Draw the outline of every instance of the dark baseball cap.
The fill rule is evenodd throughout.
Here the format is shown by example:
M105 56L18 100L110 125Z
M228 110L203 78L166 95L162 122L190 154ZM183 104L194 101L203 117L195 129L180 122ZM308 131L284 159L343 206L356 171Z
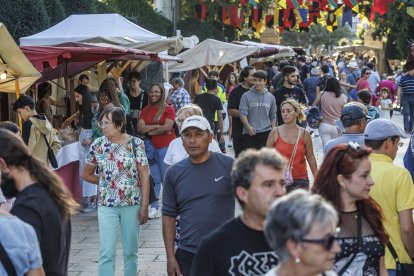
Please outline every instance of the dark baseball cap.
M344 106L341 112L341 121L344 126L348 126L353 124L354 121L364 118L369 119L371 119L371 117L367 115L367 111L365 107L361 104L359 104L352 102L353 103L349 103Z

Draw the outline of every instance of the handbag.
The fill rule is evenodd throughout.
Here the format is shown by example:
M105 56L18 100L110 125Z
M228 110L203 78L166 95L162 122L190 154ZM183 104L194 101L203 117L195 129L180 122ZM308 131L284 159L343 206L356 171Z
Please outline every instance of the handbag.
M47 152L48 159L50 163L54 169L58 168L58 163L54 153L49 144L47 139L45 135L43 134L44 139L46 143L48 149Z
M390 241L387 245L388 248L392 256L396 262L396 276L410 276L414 275L414 264L406 264L400 263L399 258L394 248L391 243Z
M150 174L149 179L149 184L150 188L149 197L149 204L151 204L159 200L155 192L155 183L153 178ZM132 141L132 145L134 156L135 161L137 162L137 157L136 153L135 142L133 137L131 137Z
M7 273L7 275L12 276L17 276L17 273L14 266L9 257L3 246L0 241L0 261L3 265Z
M302 130L303 129L299 128L298 137L295 144L293 151L291 156L286 170L284 174L284 177L285 185L288 186L292 184L294 180L293 181L292 170L293 160L294 160L298 144L301 134Z

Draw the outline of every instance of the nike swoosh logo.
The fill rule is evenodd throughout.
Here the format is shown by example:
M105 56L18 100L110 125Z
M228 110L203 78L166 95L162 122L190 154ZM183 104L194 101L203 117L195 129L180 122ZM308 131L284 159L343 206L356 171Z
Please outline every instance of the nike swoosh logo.
M215 182L217 182L223 178L225 176L222 176L218 178L214 178Z

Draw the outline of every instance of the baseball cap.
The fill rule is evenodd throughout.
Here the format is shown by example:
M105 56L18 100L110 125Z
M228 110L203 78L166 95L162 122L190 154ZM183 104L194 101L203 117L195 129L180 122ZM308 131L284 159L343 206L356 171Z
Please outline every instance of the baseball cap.
M369 119L371 119L371 117L367 115L366 111L364 111L364 108L358 104L352 103L350 103L345 105L341 111L341 116L340 118L343 125L346 126L352 125L352 123L356 120L364 118Z
M211 133L213 133L211 129L210 124L206 118L202 116L194 115L193 115L184 120L184 121L181 127L181 133L183 133L185 129L189 128L190 127L194 127L198 128L202 130L207 130Z
M358 68L358 64L354 61L353 61L349 62L349 63L347 67L357 69Z
M407 136L403 130L391 120L379 118L379 119L372 120L372 121L368 123L367 127L366 127L364 135L366 140L373 140L378 141L388 139L386 138L397 136L403 138L407 138Z

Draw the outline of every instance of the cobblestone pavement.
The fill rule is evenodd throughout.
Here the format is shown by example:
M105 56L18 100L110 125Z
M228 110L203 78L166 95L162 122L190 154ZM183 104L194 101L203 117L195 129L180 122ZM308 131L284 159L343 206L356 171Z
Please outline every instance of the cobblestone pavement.
M98 260L99 252L99 239L97 213L93 212L86 214L79 214L72 219L72 239L69 263L69 276L76 276L85 275L90 276L97 275ZM157 276L166 275L166 257L163 244L161 219L148 220L148 223L141 227L140 233L139 250L139 270L138 275L146 275ZM117 250L116 276L123 275L123 262L121 240L119 236ZM322 161L323 155L321 148L321 143L319 137L315 137L313 140L316 157L319 165ZM403 139L404 146L399 149L395 162L400 165L403 164L402 159L407 147L409 143L409 139ZM394 112L393 120L402 127L402 115L398 112ZM227 147L228 154L233 156L233 149ZM312 183L311 173L309 175ZM240 212L236 210L236 213Z

